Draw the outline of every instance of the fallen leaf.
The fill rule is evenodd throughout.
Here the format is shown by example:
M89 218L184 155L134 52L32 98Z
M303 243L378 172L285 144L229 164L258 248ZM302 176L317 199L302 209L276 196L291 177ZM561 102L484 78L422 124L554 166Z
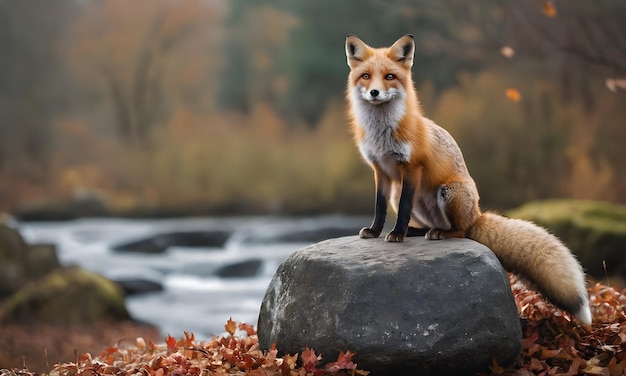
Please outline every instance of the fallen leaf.
M557 10L553 3L549 1L545 1L542 5L542 11L544 15L550 18L554 18L557 14Z
M514 102L519 102L521 99L521 95L519 91L517 89L513 88L507 88L505 92L505 96L510 100Z
M173 352L177 351L177 347L176 344L177 342L175 338L170 335L168 335L165 341L166 343L168 352Z
M185 331L184 333L185 339L185 347L190 348L194 346L195 337L194 333L189 333Z
M296 354L292 356L288 354L287 354L283 357L283 361L280 367L281 370L283 375L287 376L291 375L291 371L296 369L296 362L298 358L298 354Z
M501 375L503 374L505 370L500 366L498 364L495 358L492 359L492 363L489 367L489 369L493 375Z
M231 319L233 318L229 318L225 327L226 332L230 334L231 336L235 334L237 327L236 323Z
M308 372L314 371L318 362L321 361L322 357L321 355L316 355L314 350L306 346L305 350L301 353L301 357L303 364L303 368Z
M146 348L146 344L145 340L141 337L137 337L135 342L135 346L140 350L144 350Z
M356 369L357 365L353 363L351 359L356 353L348 351L345 353L341 351L336 362L333 362L326 365L324 369L326 372L330 372L332 373L337 372L341 370L352 370Z
M244 331L250 336L256 333L256 331L254 327L253 326L246 323L240 323L238 327L239 329Z

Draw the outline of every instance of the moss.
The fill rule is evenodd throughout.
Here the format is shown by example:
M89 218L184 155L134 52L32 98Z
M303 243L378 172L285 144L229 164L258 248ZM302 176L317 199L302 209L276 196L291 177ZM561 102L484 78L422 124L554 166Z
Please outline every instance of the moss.
M4 320L11 322L27 322L31 320L55 324L85 324L103 321L125 320L130 318L125 306L123 294L116 284L101 276L77 267L72 267L58 270L50 274L46 278L30 284L21 289L9 299L5 308Z
M565 242L577 256L588 274L597 279L603 278L606 274L626 277L626 261L624 256L626 249L626 206L604 202L572 200L563 199L531 202L509 212L510 217L526 219L548 229ZM605 273L604 267L605 263L607 269Z

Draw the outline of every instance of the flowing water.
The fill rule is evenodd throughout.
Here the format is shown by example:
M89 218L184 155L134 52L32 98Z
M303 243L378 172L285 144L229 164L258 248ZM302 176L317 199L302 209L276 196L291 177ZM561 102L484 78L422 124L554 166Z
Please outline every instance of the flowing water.
M357 217L327 216L304 219L265 217L237 218L206 218L151 220L103 219L85 219L63 222L31 222L19 223L19 228L26 240L32 243L56 243L59 260L64 265L79 265L116 281L140 281L158 287L162 290L129 295L126 300L127 307L133 318L156 325L164 335L181 336L184 331L192 332L199 338L208 338L212 335L223 333L225 324L229 317L238 322L256 324L261 302L271 278L282 261L296 250L326 238L356 234L359 228L368 223L368 219Z

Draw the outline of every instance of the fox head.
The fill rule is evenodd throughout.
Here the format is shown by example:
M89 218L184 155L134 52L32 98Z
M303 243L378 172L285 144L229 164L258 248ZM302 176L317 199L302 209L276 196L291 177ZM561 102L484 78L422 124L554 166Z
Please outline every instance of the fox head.
M346 50L347 62L351 70L349 77L349 88L352 92L348 94L357 97L374 105L385 103L398 99L404 100L407 90L412 90L411 69L413 62L415 47L413 35L407 34L396 41L391 47L383 48L372 48L355 35L348 35L346 39Z

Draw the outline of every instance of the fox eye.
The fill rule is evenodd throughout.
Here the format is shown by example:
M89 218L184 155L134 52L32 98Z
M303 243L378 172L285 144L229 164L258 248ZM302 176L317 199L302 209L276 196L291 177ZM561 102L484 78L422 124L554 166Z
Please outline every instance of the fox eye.
M360 76L364 79L366 79L366 80L370 78L370 74L369 73L365 73Z
M391 74L387 74L385 77L386 80L391 80L395 79L395 75Z

